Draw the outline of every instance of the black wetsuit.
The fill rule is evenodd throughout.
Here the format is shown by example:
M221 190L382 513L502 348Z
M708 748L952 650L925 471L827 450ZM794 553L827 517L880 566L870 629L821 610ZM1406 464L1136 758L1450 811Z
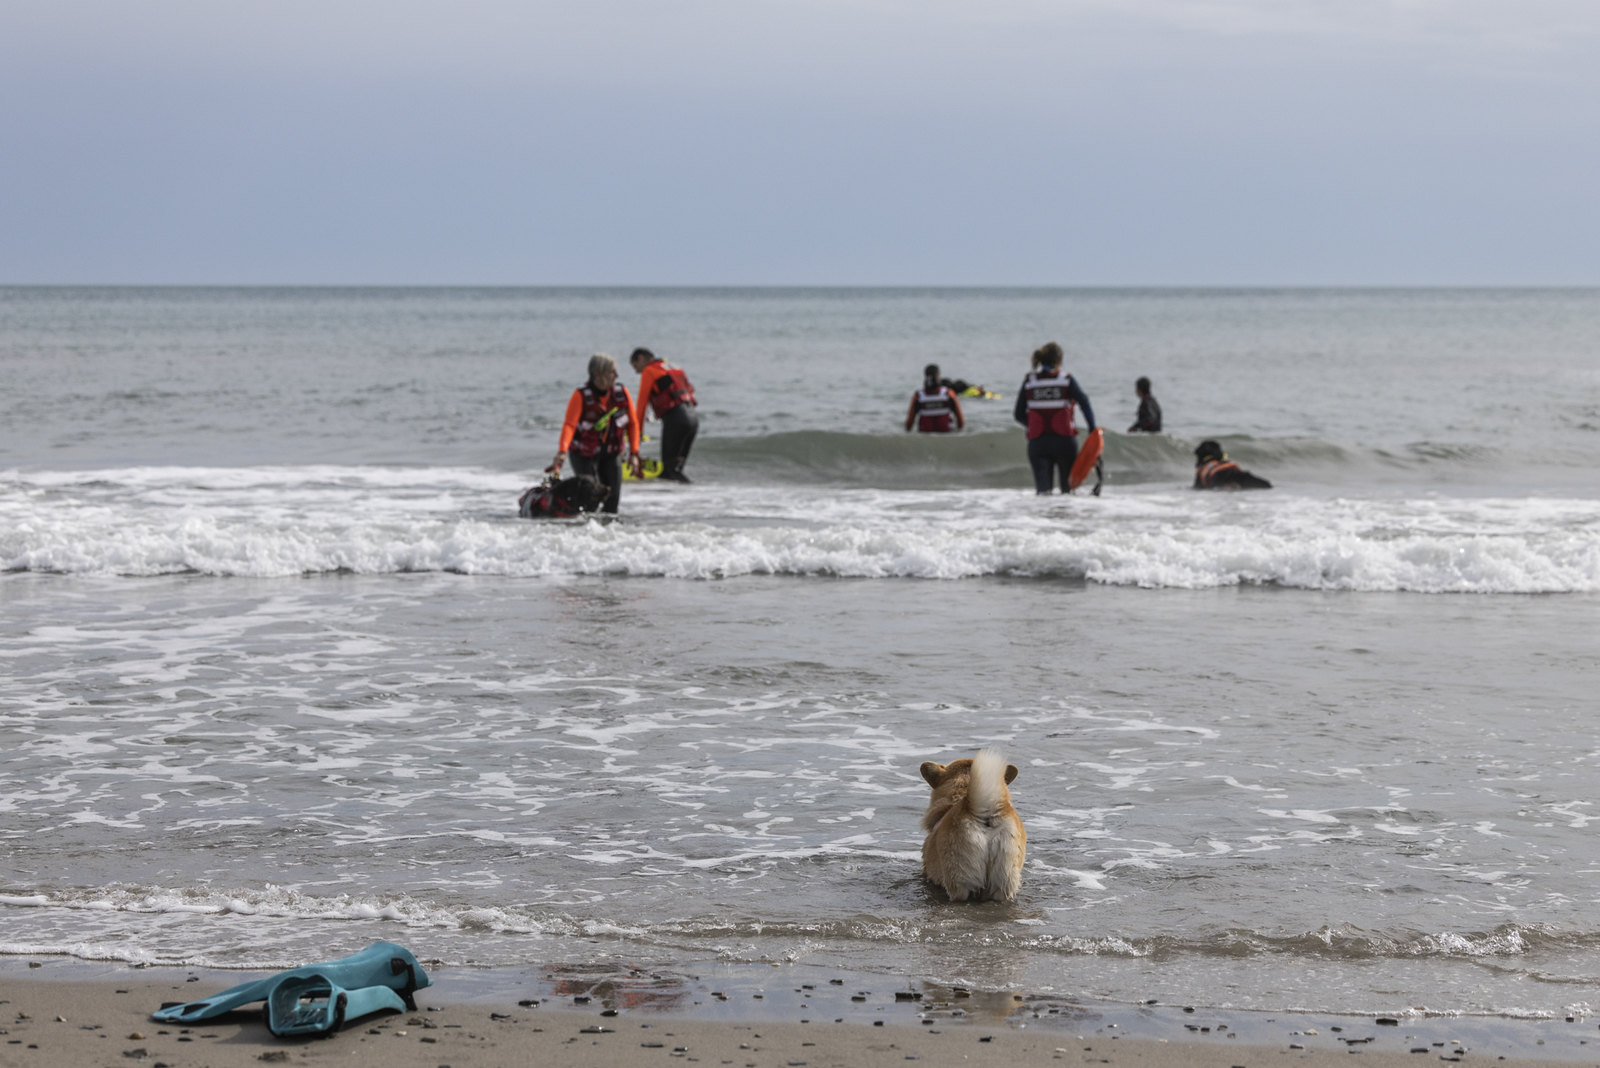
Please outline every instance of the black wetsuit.
M670 409L660 417L662 425L662 477L677 481L690 481L682 471L697 434L699 422L695 406L689 403L682 403Z
M1145 395L1140 401L1136 422L1129 428L1129 432L1142 432L1159 433L1162 429L1162 414L1160 406L1153 395Z
M622 474L619 454L612 452L602 452L592 457L585 457L574 453L569 457L575 474L595 476L609 491L600 509L607 514L617 514L622 484Z

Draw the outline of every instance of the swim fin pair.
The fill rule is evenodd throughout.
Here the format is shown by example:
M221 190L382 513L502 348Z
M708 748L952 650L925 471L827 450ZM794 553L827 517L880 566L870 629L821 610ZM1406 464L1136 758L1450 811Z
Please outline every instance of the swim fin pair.
M349 1021L374 1012L415 1010L414 992L432 983L412 953L397 944L379 941L357 953L335 961L293 968L261 980L238 985L204 1000L166 1005L151 1015L159 1022L186 1024L217 1016L253 1002L265 1000L268 1029L275 1035L283 1036L332 1032Z

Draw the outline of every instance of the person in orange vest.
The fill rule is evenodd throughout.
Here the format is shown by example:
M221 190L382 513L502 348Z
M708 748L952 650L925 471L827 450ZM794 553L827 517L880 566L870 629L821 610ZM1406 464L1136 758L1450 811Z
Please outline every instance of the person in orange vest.
M908 433L915 427L920 433L945 433L964 428L964 415L955 392L941 381L939 365L930 364L925 367L923 387L913 394L905 422L905 429Z
M650 411L662 422L662 471L660 477L683 483L690 482L683 469L698 432L697 402L693 388L683 370L663 361L646 348L636 348L630 356L630 365L640 374L639 393L641 419L647 419Z
M642 475L639 454L639 426L632 397L617 381L618 375L614 358L604 354L595 354L588 363L588 380L574 391L569 400L555 458L545 471L555 477L559 476L570 450L575 473L593 475L603 483L608 492L602 507L603 513L617 513L622 481L621 463L628 463L635 477Z
M1062 493L1070 492L1069 477L1078 449L1074 410L1081 406L1088 431L1094 431L1096 423L1089 399L1073 377L1062 370L1063 352L1058 343L1050 342L1038 349L1033 356L1034 369L1024 380L1014 407L1014 419L1026 427L1028 459L1033 473L1037 495L1047 495L1052 492L1057 470Z

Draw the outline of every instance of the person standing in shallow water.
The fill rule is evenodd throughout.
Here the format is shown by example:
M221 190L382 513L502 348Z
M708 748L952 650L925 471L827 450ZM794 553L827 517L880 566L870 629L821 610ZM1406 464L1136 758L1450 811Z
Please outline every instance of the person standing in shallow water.
M639 454L639 428L631 395L617 380L618 375L614 359L607 354L596 354L588 361L589 380L574 391L569 400L555 458L545 471L558 479L570 449L575 474L595 475L605 487L607 495L602 505L602 512L614 515L618 509L622 479L621 463L628 463L635 477L642 475Z
M946 433L964 428L964 415L954 390L942 382L938 365L930 364L925 367L923 386L913 394L905 422L905 430L909 433L913 428L922 433Z
M1159 404L1152 394L1149 377L1139 377L1136 383L1136 393L1140 402L1135 422L1129 429L1130 433L1136 432L1159 433L1162 429L1162 412Z
M662 424L662 478L683 483L690 482L683 469L698 432L697 402L694 391L684 371L663 361L646 348L635 348L630 357L630 365L641 375L639 387L639 414L642 422L652 410Z
M1081 406L1088 431L1095 430L1096 423L1088 397L1073 377L1062 369L1063 352L1059 344L1050 341L1033 354L1034 369L1024 380L1014 407L1014 419L1026 428L1028 458L1033 473L1037 495L1047 495L1052 492L1058 471L1061 492L1069 492L1070 471L1078 451L1074 410Z

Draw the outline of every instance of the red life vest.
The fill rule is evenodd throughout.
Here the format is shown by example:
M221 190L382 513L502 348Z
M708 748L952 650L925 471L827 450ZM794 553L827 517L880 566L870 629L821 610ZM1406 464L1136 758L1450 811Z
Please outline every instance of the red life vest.
M685 403L693 406L697 405L693 388L682 369L674 367L666 367L654 381L649 399L652 409L658 418L665 415L669 411Z
M601 394L587 381L581 388L583 407L570 447L571 452L584 457L593 457L600 454L620 454L629 423L627 396L621 384L616 384L608 394Z
M576 504L558 494L552 484L548 483L529 488L519 499L519 515L524 518L570 518L579 515L579 509Z
M917 431L922 432L944 433L954 429L954 402L950 389L941 385L931 392L925 388L918 391L914 397L917 410Z
M1068 393L1071 377L1068 373L1058 371L1054 376L1031 372L1025 379L1023 385L1027 408L1026 438L1031 440L1048 433L1063 436L1077 436L1073 417L1075 403Z

